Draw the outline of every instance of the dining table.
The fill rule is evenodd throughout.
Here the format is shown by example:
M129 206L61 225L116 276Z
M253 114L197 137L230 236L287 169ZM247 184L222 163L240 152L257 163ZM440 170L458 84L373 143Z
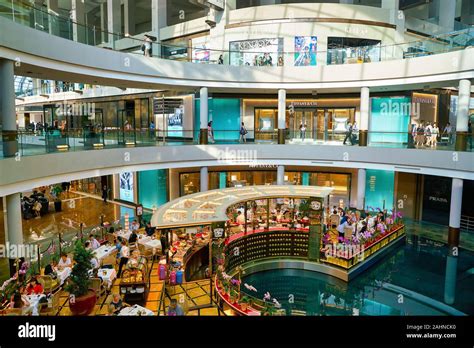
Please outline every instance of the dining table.
M102 279L102 281L106 284L108 289L112 288L113 282L117 277L116 269L112 268L100 268L102 269L98 269L97 274L98 277Z
M39 307L40 301L41 299L47 297L43 294L32 294L26 296L30 305L29 306L25 311L25 313L30 313L34 316L38 316L39 314Z
M155 314L151 310L136 304L132 306L123 308L118 314L118 316L152 316Z
M104 258L109 255L111 254L117 249L116 246L107 245L103 245L93 251L94 256L96 257L99 262Z

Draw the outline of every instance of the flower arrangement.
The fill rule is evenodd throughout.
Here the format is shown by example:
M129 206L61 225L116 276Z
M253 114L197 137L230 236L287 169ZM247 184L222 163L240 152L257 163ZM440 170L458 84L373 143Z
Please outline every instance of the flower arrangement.
M251 298L248 296L244 296L240 299L239 303L242 310L242 311L246 311L247 310L250 305L251 307L252 302Z

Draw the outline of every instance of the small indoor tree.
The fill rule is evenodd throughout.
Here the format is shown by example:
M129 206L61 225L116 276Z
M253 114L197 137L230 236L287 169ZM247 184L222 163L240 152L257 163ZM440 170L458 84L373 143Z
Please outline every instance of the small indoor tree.
M84 296L88 292L91 281L90 282L89 271L91 268L91 261L93 256L91 251L85 249L84 245L78 240L75 245L74 252L74 256L75 264L72 270L70 278L70 282L65 288L68 292L76 297Z
M71 294L69 302L71 311L76 315L88 315L93 310L96 300L95 292L89 289L91 282L89 275L89 271L92 267L91 260L93 256L91 251L85 249L84 245L78 240L75 245L74 252L74 258L75 264L72 270L72 272L69 278L69 284L64 288Z

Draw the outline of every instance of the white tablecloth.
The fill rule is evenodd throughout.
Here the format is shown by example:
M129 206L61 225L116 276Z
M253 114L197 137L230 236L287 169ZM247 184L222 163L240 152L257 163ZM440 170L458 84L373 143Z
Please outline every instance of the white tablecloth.
M140 315L138 314L140 311L142 316L152 316L154 315L153 311L138 305L134 305L134 306L124 308L117 314L120 316L136 316Z
M145 247L153 249L153 254L155 254L157 250L161 250L161 243L159 239L153 239L150 237L146 236L139 239L138 242L139 243L145 246Z
M127 240L129 239L132 233L129 229L129 231L121 230L115 233L116 236L119 237L123 238Z
M64 282L70 275L72 271L73 270L69 267L67 267L61 270L56 270L57 277L60 283L61 286Z
M116 250L116 247L114 246L103 245L95 250L93 252L98 261L102 260L103 258L109 255Z
M101 268L103 269L99 269L97 274L99 278L101 278L107 285L109 289L111 287L113 282L117 275L115 269L111 269Z
M34 294L32 295L28 295L27 298L30 304L29 308L24 312L28 313L32 312L32 315L37 316L39 315L38 309L39 305L39 302L41 298L45 297L45 295L44 294L40 294L38 295Z

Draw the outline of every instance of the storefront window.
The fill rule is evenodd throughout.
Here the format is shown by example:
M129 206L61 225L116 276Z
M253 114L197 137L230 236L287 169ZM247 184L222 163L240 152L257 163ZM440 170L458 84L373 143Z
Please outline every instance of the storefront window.
M180 174L180 196L196 193L200 191L200 173L184 173Z
M256 128L255 137L258 140L271 140L275 130L277 127L277 119L278 113L277 109L255 109L255 130Z
M328 65L339 64L351 64L372 62L376 61L380 61L380 53L381 41L379 40L364 39L358 38L334 37L328 37L328 46L327 63Z
M240 66L244 65L249 66L274 66L281 65L283 54L283 38L261 38L263 39L258 39L229 42L230 60L230 65Z
M79 180L78 180L71 182L71 189L74 191L84 192L85 193L100 196L102 195L102 178L100 177L92 177L94 178L90 178Z

